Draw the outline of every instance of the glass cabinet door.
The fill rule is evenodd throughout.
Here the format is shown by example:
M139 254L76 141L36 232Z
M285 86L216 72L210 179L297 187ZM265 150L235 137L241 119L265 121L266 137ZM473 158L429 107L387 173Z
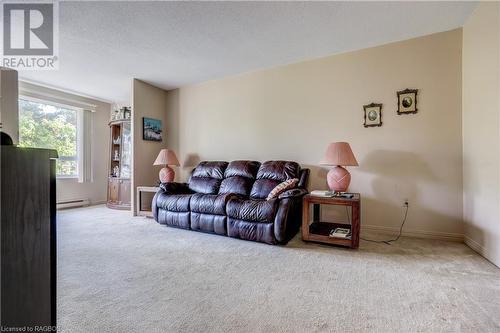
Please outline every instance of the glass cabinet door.
M122 123L122 146L121 163L120 178L131 178L131 148L132 144L131 139L132 139L131 134L131 126L130 122Z

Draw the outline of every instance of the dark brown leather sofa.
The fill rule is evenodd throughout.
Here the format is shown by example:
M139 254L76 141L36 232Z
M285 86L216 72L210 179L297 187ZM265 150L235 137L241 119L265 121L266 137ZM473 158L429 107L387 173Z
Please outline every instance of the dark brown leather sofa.
M202 162L193 170L188 183L162 183L159 190L153 198L153 214L156 221L170 226L223 235L271 244L286 244L297 232L301 224L302 212L302 198L307 192L309 169L301 169L298 163L290 161L268 161L262 164L256 161L236 161L230 162ZM299 178L297 188L282 192L277 199L265 200L269 193L276 185L290 178Z

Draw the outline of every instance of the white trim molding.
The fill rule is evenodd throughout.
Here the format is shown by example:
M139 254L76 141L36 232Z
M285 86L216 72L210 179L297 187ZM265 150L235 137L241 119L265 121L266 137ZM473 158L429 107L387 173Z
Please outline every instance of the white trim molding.
M499 265L495 263L495 259L491 252L489 253L487 249L482 245L476 241L467 236L464 236L464 244L480 255L486 260L497 267L500 268L500 266Z
M409 237L440 240L459 242L464 242L464 235L459 233L440 232L436 231L422 230L407 230L403 229L402 236ZM365 231L383 234L395 236L399 233L399 227L392 227L372 225L361 225L361 233L365 232Z
M485 248L480 244L467 236L464 236L464 243L471 248L471 249L485 257L486 253Z
M78 199L66 200L57 202L57 208L58 210L63 209L81 207L85 207L90 205L90 200L87 198L81 198L83 199Z
M20 78L19 81L22 82L29 84L34 85L45 88L62 92L66 94L69 94L101 102L109 104L113 104L115 102L105 99L94 96L83 94L82 93L67 89L43 83L36 81L23 78Z
M71 98L67 97L60 96L57 94L45 92L41 92L36 89L31 88L22 86L19 90L19 98L26 97L40 101L51 102L51 104L57 104L60 106L70 107L80 109L84 109L89 110L94 112L97 106L94 104L88 103Z

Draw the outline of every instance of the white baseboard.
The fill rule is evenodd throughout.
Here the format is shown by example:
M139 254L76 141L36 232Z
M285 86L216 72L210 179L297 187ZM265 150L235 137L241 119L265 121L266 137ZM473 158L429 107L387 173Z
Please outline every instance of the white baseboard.
M85 207L90 205L91 203L89 199L85 198L80 198L82 199L76 199L62 200L58 202L57 203L57 208L58 210L63 209L75 208L80 207Z
M481 245L481 244L466 236L464 236L464 243L473 250L497 267L500 268L500 262L492 257L490 252L489 254L485 247Z
M418 238L441 240L460 242L464 242L464 234L433 231L423 230L407 230L403 229L402 236ZM361 232L366 231L370 231L383 234L396 235L399 233L399 227L393 227L370 225L361 225Z
M480 244L472 239L466 236L464 236L464 243L468 246L473 250L478 253L484 257L486 254L485 248Z
M107 203L106 202L106 200L91 201L90 199L70 199L68 200L63 200L59 202L57 202L57 208L58 210L62 209L66 209L84 207L99 205Z

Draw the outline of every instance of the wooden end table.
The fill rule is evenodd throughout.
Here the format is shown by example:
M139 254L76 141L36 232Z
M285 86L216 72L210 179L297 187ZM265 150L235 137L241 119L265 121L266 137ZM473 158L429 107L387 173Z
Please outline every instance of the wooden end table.
M354 193L353 198L333 197L325 197L306 195L303 200L303 211L302 234L302 239L305 241L319 242L334 245L344 246L356 249L359 245L360 223L360 193ZM321 205L333 205L350 206L352 214L350 224L331 222L320 221L321 215ZM331 230L337 228L346 228L351 229L351 239L333 238L329 236ZM313 206L313 215L311 220L310 207Z
M137 197L136 211L136 215L139 216L144 216L152 218L153 214L151 210L142 210L142 195L141 197L142 192L151 192L156 193L159 189L159 187L147 186L138 186L137 189L137 194L136 199Z

